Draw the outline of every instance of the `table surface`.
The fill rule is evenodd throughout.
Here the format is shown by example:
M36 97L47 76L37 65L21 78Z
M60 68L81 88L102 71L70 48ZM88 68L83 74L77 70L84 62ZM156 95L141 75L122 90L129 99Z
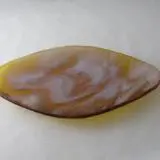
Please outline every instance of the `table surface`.
M9 0L0 0L0 63L2 64L12 59L40 50L57 46L66 45L92 45L111 49L125 53L136 57L154 65L160 69L160 17L160 1L153 0L142 0L138 1L132 0L47 0ZM159 88L142 99L131 104L111 112L102 115L87 119L75 120L68 120L49 117L21 108L1 98L0 101L0 159L3 160L96 160L160 160L160 124L160 90Z

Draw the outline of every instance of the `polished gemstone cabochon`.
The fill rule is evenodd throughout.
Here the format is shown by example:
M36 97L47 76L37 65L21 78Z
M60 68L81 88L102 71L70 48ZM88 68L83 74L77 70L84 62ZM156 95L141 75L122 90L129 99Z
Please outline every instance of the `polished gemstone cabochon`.
M160 71L151 65L142 61L127 55L106 49L88 46L66 46L64 47L59 47L38 52L16 59L4 65L0 68L0 92L1 96L10 101L28 109L45 114L58 117L73 118L93 116L99 114L109 111L140 98L156 88L160 82Z

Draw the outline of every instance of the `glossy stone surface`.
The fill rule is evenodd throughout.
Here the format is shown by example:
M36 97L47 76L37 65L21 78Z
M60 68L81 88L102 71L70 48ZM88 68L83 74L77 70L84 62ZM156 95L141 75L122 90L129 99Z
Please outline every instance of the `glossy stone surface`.
M129 56L109 50L94 47L80 46L66 46L42 51L17 59L6 64L0 68L0 88L1 96L12 102L29 109L52 116L69 118L74 117L86 117L102 113L114 109L139 98L157 87L160 82L160 72L153 66Z

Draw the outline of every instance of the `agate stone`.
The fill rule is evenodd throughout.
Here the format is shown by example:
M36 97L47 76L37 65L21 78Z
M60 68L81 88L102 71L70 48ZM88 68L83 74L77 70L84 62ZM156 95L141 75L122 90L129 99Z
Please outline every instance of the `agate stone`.
M41 113L57 117L74 118L91 116L103 113L124 105L142 97L157 87L160 82L160 71L151 65L142 61L127 55L109 50L95 47L85 46L66 46L64 47L59 47L38 52L16 59L4 65L0 69L0 95L6 99L22 107Z

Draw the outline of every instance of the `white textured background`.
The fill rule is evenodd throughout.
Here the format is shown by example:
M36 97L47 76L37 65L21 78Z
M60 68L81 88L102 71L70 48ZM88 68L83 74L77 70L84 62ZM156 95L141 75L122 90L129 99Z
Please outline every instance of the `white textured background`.
M12 59L35 51L60 45L77 44L93 45L112 49L132 55L153 64L160 69L160 0L64 0L5 0L7 1L0 0L0 64L4 63ZM41 115L16 106L0 98L0 160L160 160L160 89L158 89L144 98L132 104L100 116L83 120L62 120Z

